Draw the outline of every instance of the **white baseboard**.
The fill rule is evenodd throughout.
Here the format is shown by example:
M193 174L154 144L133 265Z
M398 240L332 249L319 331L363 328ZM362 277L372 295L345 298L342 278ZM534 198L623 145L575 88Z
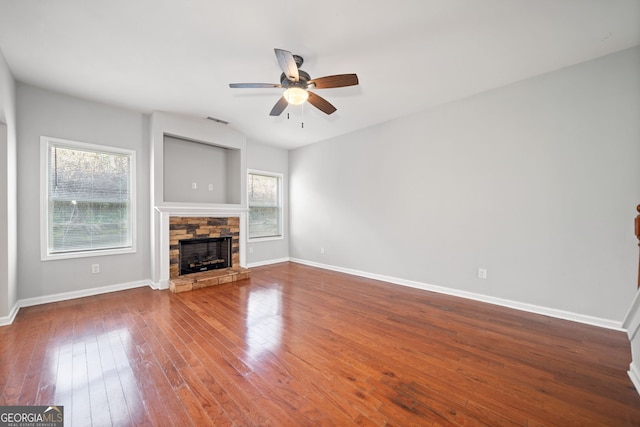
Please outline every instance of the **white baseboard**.
M12 324L18 312L20 307L18 302L16 302L11 309L8 316L6 316L0 317L0 327L2 326L6 326Z
M625 329L631 341L636 340L636 335L640 329L640 289L637 290L633 300L626 314L622 325Z
M156 290L160 290L162 289L161 284L160 282L154 282L150 280L149 282L149 286L153 289ZM167 288L168 290L168 287Z
M274 264L286 262L290 261L290 259L288 258L279 258L281 259L277 259L262 261L247 264L247 268L250 268L262 266Z
M640 356L638 352L640 337L637 332L640 331L640 290L636 290L636 293L623 322L623 326L626 330L631 344L632 361L629 369L628 374L637 392L640 393L640 369L636 366L640 362L638 359Z
M9 316L0 318L0 326L6 326L12 324L20 308L55 302L63 301L124 290L147 286L153 287L153 283L148 280L139 281L101 287L69 292L55 294L38 297L22 299L17 302L13 307Z
M506 307L528 312L581 323L613 330L625 331L622 326L622 322L594 317L546 307L484 295L466 291L402 279L345 268L294 258L290 258L290 261L302 264L372 279L400 285L445 294L460 297Z
M637 391L640 393L640 370L635 366L633 362L630 364L630 368L628 372L629 377Z
M621 322L584 315L510 300L439 286L345 268L294 258L281 258L247 264L249 268L262 266L291 261L297 263L372 279L409 287L455 296L543 315L619 331L625 331ZM162 285L148 280L140 281L70 292L20 300L14 306L8 316L0 317L0 326L10 325L14 320L19 308L95 295L146 286L156 289L163 289ZM634 374L640 383L640 373L635 370Z

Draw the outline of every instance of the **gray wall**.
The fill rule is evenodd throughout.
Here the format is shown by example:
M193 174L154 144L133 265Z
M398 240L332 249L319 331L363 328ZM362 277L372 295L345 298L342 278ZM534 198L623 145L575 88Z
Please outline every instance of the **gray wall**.
M0 53L0 190L0 325L8 322L8 318L17 301L17 209L16 194L17 190L16 173L16 96L15 83L1 50Z
M231 150L206 144L190 141L165 135L164 140L164 201L169 202L214 203L230 203L227 199L227 156L226 152ZM192 183L196 183L196 189L192 188ZM213 185L212 191L209 190L209 184Z
M249 266L267 263L274 261L283 261L288 259L289 255L289 226L288 201L289 197L288 192L288 150L268 146L256 141L247 141L247 168L262 171L280 173L284 175L283 190L284 209L283 224L284 239L279 240L253 241L248 243L247 254L247 262Z
M640 47L527 80L444 106L290 152L290 254L292 258L459 290L621 322L635 293L638 253L633 231L634 209L640 198ZM476 277L479 267L488 269L488 280Z
M150 174L148 117L142 114L68 96L18 83L17 94L18 118L18 267L19 299L32 298L146 280L150 278L150 219L149 180ZM136 150L137 186L137 217L136 221L137 241L137 252L132 254L49 261L40 261L40 159L40 139L41 135ZM91 266L94 262L100 264L100 274L91 274Z

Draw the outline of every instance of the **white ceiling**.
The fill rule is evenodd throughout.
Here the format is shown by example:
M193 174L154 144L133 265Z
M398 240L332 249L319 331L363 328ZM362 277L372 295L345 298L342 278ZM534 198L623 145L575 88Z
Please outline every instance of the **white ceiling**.
M640 44L640 0L327 0L321 1L243 0L0 0L0 47L17 81L148 113L154 110L221 119L253 140L289 148L319 141ZM280 72L273 48L286 49L305 58L302 68L314 77L346 73L358 73L360 86L315 91L336 106L338 111L329 117L308 104L302 107L289 106L280 117L269 117L269 112L282 93L282 89L229 89L229 82L279 83Z

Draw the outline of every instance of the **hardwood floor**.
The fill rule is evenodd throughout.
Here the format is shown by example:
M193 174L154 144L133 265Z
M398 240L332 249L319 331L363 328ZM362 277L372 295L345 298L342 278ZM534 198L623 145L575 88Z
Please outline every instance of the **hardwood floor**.
M13 325L0 328L0 405L64 405L66 426L149 425L279 426L348 425L428 426L432 425L607 426L640 425L640 398L627 375L631 354L627 334L290 263L253 268L251 279L179 294L143 288L21 309Z

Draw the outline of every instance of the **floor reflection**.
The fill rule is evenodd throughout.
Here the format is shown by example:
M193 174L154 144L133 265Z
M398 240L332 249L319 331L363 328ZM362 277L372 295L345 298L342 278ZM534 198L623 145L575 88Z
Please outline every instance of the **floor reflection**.
M138 397L140 385L130 361L136 359L136 349L129 330L124 327L98 335L91 335L61 342L48 350L48 360L45 365L55 377L54 388L55 392L52 401L64 407L66 419L73 420L74 424L115 425L128 422L141 408L139 404L142 400Z
M268 351L272 351L280 347L281 343L283 323L282 312L282 293L279 287L269 288L251 289L247 302L246 333L246 341L248 348L248 354L252 360L259 360L262 354Z

